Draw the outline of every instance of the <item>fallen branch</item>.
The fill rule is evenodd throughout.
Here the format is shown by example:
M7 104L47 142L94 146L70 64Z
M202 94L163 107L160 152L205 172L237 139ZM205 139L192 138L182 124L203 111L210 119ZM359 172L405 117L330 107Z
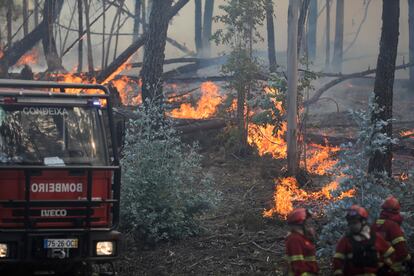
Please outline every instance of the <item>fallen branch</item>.
M344 81L355 78L363 77L372 74L376 73L376 68L374 69L370 69L360 72L358 72L350 74L337 74L337 76L341 76L339 78L332 81L324 85L317 91L315 93L310 99L304 102L304 105L307 106L316 103L324 92L325 92L331 88ZM414 63L406 63L408 64L403 64L395 67L395 70L399 70L408 68L414 66Z
M226 124L225 120L221 119L211 119L207 120L198 120L197 122L187 125L179 126L175 128L183 134L187 134L191 133L204 131L223 128L227 125Z
M164 65L170 64L181 63L194 63L199 62L202 60L198 58L174 58L172 59L165 59L164 61ZM142 67L143 62L137 62L133 63L129 63L128 66L130 66L132 68L138 68Z
M273 245L269 248L265 248L257 244L256 242L252 241L251 242L251 243L260 249L268 252L275 253L275 254L279 252L277 252L269 249L272 247L273 247Z

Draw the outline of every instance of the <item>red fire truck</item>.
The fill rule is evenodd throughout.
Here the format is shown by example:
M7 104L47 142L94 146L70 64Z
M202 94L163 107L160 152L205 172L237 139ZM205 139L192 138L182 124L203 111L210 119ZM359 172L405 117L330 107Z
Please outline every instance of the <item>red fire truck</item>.
M105 265L105 272L98 272L102 275L114 275L112 262L118 257L120 233L116 231L119 220L120 180L121 176L109 93L106 87L100 85L68 84L45 82L0 80L0 275L62 275L92 275L91 269L99 264ZM74 89L79 93L72 94L67 92Z

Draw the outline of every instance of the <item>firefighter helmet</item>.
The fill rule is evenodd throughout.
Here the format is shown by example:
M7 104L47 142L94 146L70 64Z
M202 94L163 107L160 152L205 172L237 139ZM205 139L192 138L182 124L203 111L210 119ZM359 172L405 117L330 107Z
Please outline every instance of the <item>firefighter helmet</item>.
M347 210L347 214L346 217L348 219L356 218L363 219L368 219L369 215L366 209L358 205L354 204Z
M386 210L395 211L399 211L400 209L400 204L398 200L398 199L393 196L388 196L381 206L382 209Z
M300 225L304 224L305 220L311 217L311 215L310 211L304 208L298 208L296 209L295 209L289 214L287 218L288 224L293 224Z

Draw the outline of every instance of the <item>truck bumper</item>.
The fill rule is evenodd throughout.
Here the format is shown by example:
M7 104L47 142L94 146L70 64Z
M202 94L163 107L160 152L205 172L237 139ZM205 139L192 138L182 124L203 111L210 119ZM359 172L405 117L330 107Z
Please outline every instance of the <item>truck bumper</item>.
M63 231L55 232L51 231L38 233L24 233L0 232L0 244L7 244L7 256L2 258L0 253L0 268L12 264L37 264L41 263L51 266L55 265L59 266L65 264L85 262L102 263L110 262L118 258L118 252L120 251L121 243L120 238L121 234L116 231L95 231L79 232ZM76 248L45 248L45 239L68 240L77 240L77 244ZM112 242L113 247L110 255L97 255L97 242Z

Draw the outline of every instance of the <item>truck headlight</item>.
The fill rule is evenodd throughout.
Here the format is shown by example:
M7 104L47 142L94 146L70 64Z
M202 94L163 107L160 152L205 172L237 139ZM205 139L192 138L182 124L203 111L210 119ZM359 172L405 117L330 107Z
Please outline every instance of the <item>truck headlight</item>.
M9 251L8 244L2 243L0 243L0 258L7 258L8 256Z
M96 255L99 256L109 256L114 254L114 243L111 241L100 241L96 243Z

